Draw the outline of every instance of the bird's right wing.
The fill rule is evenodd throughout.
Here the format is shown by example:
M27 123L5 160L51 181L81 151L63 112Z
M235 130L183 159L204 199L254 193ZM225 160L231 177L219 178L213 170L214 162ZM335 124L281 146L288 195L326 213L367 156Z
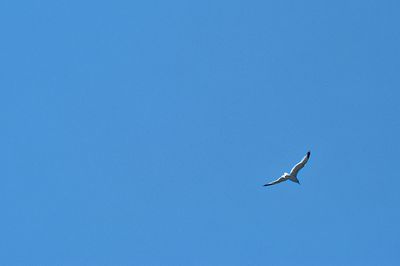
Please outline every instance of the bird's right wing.
M307 152L306 156L297 164L293 167L290 173L290 175L295 176L297 176L298 172L304 167L308 160L310 156L310 152Z
M266 184L263 186L268 186L280 183L287 180L287 178L283 177L281 177L276 180Z

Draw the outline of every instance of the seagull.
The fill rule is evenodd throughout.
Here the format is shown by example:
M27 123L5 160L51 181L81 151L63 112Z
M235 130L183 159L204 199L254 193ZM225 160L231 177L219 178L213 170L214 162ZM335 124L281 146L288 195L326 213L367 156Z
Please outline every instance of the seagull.
M289 180L296 183L300 184L299 180L297 179L297 175L299 171L303 168L309 159L310 157L310 151L307 152L307 153L301 161L293 167L289 174L285 172L280 178L279 178L276 180L266 184L263 186L268 186L283 182Z

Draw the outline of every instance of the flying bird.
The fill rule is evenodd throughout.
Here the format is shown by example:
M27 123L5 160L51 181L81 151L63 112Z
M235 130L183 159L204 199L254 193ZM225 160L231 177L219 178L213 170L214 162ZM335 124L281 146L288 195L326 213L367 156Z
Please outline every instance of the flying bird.
M289 174L285 172L281 177L280 177L276 180L266 184L263 186L268 186L273 185L289 180L296 183L300 184L299 180L297 179L297 175L299 171L303 168L309 159L310 157L310 150L301 161L293 167Z

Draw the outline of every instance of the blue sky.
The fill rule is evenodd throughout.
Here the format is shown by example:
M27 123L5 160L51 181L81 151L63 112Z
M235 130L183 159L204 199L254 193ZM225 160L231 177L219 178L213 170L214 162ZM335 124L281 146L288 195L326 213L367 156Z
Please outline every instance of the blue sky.
M0 6L1 43L0 58L1 185L0 190L0 264L5 265L399 265L400 232L398 155L400 147L399 67L400 67L399 1L123 1L44 1L1 1ZM310 149L312 153L310 161L300 174L301 186L289 182L268 188L261 186L289 170Z

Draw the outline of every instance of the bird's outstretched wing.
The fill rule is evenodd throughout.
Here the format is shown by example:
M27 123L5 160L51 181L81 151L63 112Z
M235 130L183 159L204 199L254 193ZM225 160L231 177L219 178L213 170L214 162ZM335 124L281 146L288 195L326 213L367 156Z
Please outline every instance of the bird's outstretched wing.
M290 172L290 175L293 176L297 176L298 172L304 167L310 157L310 152L307 152L307 154L305 156L299 163L294 166Z
M283 177L281 177L276 180L266 184L263 186L268 186L276 184L287 180L287 178Z

